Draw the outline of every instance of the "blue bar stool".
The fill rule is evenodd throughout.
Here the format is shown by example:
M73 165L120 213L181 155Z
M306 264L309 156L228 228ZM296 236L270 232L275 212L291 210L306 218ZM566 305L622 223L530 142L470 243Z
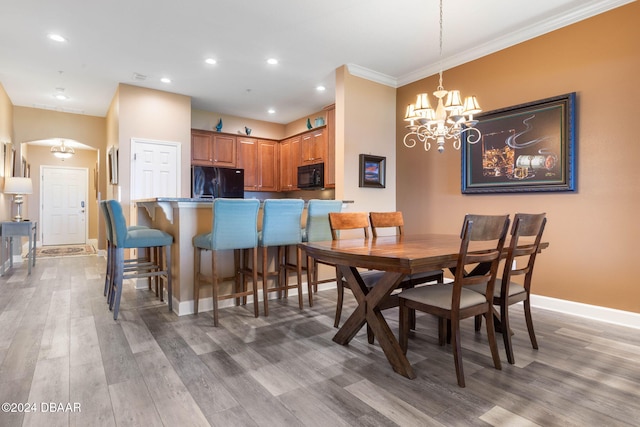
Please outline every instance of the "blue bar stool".
M259 245L262 249L262 269L258 274L263 280L263 300L265 316L268 316L268 293L277 291L279 298L283 290L288 297L288 290L295 287L298 291L299 308L303 309L303 302L301 278L302 264L302 251L298 246L302 241L301 219L304 206L304 201L300 199L268 199L264 201L263 212L262 229L259 234ZM268 272L268 247L277 247L277 253L274 262L274 271ZM296 247L296 265L288 262L289 248L292 244ZM297 274L297 284L289 286L288 281L288 270L294 270ZM278 284L274 287L268 288L268 277L276 277Z
M117 320L124 279L148 277L155 277L166 280L167 284L169 310L172 311L172 287L171 264L171 246L173 242L173 236L160 230L148 228L135 229L129 230L127 227L121 204L115 200L108 200L107 209L111 221L112 233L112 256L112 282L109 293L109 307L114 313L114 320ZM139 264L133 269L125 269L124 249L152 249L159 248L156 259L152 262ZM159 293L163 294L162 285Z
M101 212L103 216L105 224L107 249L107 257L105 278L104 291L104 297L112 287L111 288L113 277L113 252L114 248L113 243L113 236L111 220L107 206L107 201L103 200L99 204ZM139 258L133 259L125 260L125 270L134 268L139 263L152 262L150 258ZM146 226L141 226L136 225L132 226L128 226L126 230L146 229ZM158 284L156 279L156 297L158 294ZM151 290L151 278L149 278L149 287Z
M308 201L307 212L307 217L305 229L303 231L303 242L326 241L332 240L332 236L328 218L329 212L340 212L342 208L342 200L325 200L313 199ZM313 307L313 292L317 292L318 278L317 260L307 256L307 278L309 305Z
M197 235L193 238L194 253L194 313L198 314L199 289L202 283L213 284L213 308L214 326L218 326L218 300L243 297L253 294L254 314L258 318L257 283L257 267L258 241L257 220L260 201L252 199L232 199L221 198L213 200L213 223L211 232ZM217 253L221 250L234 250L236 262L234 266L235 278L235 288L230 294L219 295L219 283L225 279L220 280L219 275ZM240 268L240 251L245 249L252 249L253 254L252 258L253 264L252 273L253 285L252 290L246 290L246 278ZM202 250L211 251L212 276L206 276L201 273L201 254ZM240 279L242 279L243 289L239 289ZM249 254L245 253L245 257Z

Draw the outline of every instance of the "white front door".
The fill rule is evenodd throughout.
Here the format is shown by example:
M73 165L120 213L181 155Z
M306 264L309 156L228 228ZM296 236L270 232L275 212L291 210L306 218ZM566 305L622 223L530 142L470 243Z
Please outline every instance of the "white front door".
M180 159L180 144L168 142L135 139L131 139L132 164L132 187L131 200L159 197L179 197L180 177L179 171Z
M88 170L84 168L70 168L47 166L42 166L42 189L41 193L42 201L41 221L42 245L56 245L85 244L87 229L87 197Z

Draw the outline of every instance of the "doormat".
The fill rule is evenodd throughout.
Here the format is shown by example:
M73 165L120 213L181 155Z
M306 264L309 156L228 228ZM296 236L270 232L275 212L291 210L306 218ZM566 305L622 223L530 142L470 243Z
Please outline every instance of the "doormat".
M63 246L45 246L36 248L36 257L52 257L75 256L84 256L97 254L95 248L91 245L65 245Z

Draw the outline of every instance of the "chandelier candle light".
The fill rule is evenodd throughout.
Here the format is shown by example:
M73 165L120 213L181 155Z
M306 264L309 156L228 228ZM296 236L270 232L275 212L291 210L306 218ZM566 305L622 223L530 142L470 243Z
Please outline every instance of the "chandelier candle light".
M410 123L405 127L410 130L405 136L403 142L406 147L413 148L419 141L424 143L425 152L431 148L430 140L435 140L438 145L438 150L441 154L444 150L445 140L453 139L453 147L459 151L461 144L461 137L465 137L467 143L474 144L481 139L481 132L474 126L479 122L473 119L473 115L481 112L476 96L467 96L463 102L459 90L446 91L442 85L443 73L442 68L439 73L439 85L433 95L438 99L435 111L430 104L428 94L418 94L416 103L407 106L404 120ZM443 1L440 0L440 59L442 59L443 31ZM447 96L445 103L442 99Z

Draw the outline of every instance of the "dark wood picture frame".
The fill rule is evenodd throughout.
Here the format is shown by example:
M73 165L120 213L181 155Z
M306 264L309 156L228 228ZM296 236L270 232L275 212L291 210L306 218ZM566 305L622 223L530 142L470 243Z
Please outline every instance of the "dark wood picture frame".
M483 134L477 144L463 144L462 153L462 193L495 193L575 191L576 136L575 129L575 93L567 94L479 114L477 128Z
M359 159L359 187L385 188L386 172L386 157L363 154L360 154Z

